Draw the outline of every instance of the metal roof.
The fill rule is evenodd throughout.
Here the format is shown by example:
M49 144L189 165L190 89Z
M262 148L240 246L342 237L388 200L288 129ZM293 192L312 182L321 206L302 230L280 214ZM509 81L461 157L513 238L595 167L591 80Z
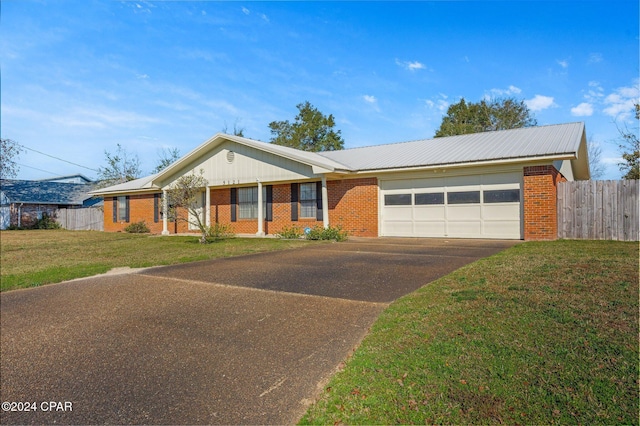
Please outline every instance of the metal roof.
M317 153L320 155L343 164L353 171L361 171L459 164L525 158L546 157L577 156L584 131L584 123L573 123L470 134L350 149Z
M100 194L110 192L122 192L137 191L147 189L158 189L158 187L153 185L153 179L158 175L156 174L152 175L122 183L91 191L92 194Z
M97 190L92 194L121 193L135 191L159 189L158 182L190 163L225 141L230 141L319 168L317 173L335 172L339 173L357 172L476 163L489 163L504 160L568 159L577 160L585 132L584 122L572 123L487 132L341 150L336 151L310 152L241 137L219 133L203 143L158 174ZM578 167L581 176L588 178L588 167L585 156Z

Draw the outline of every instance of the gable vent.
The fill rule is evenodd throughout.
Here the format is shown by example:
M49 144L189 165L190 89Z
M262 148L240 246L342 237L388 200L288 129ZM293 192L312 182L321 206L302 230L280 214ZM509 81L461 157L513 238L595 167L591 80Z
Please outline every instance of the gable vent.
M232 151L228 151L226 155L226 159L228 163L233 163L233 162L235 158L235 153Z

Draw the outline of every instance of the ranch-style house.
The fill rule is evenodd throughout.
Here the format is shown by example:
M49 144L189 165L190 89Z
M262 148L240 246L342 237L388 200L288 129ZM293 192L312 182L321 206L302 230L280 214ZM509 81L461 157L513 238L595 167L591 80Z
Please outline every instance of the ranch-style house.
M287 227L340 226L354 237L417 237L551 240L557 237L556 190L559 181L585 180L590 178L584 123L578 122L438 138L325 152L308 152L236 136L218 133L156 175L97 190L92 193L104 197L105 232L121 232L129 223L144 221L153 233L165 234L195 231L190 224L173 221L168 217L164 194L179 177L203 171L208 185L202 188L199 210L207 224L228 224L236 234L275 235Z

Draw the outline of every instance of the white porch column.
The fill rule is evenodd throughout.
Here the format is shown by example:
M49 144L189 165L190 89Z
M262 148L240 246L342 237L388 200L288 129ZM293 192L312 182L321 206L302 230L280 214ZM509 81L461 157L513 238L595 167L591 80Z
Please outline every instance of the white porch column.
M258 186L258 230L256 235L261 236L265 236L263 228L264 223L263 200L262 188L262 184L259 179L257 180Z
M326 176L322 175L322 202L323 222L323 226L325 229L329 227L329 214L328 197L328 193Z
M208 227L212 226L211 225L211 200L210 187L206 186L205 187L205 225Z
M167 194L167 190L163 189L162 203L163 219L163 226L162 235L169 235L168 226L168 209Z

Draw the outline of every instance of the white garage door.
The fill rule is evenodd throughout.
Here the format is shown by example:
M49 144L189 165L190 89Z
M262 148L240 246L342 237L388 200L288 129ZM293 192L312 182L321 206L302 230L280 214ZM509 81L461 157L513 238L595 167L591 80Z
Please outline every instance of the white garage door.
M381 236L434 237L522 239L521 220L522 193L521 188L522 172L416 179L380 180Z

